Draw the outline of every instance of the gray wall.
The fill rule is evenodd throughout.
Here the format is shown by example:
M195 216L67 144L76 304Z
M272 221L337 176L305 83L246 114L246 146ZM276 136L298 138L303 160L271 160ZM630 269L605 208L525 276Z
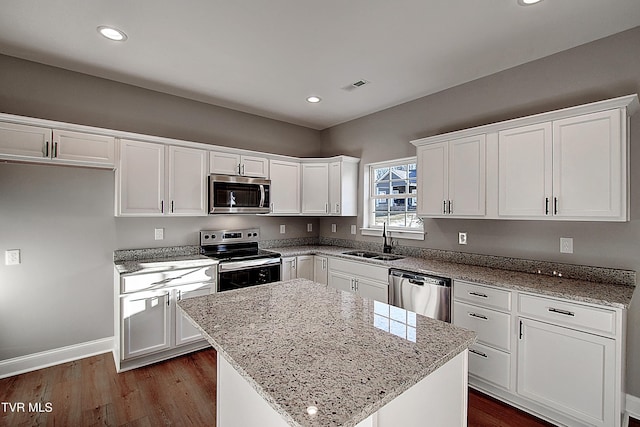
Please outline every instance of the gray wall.
M361 157L361 177L366 163L415 155L415 148L407 141L441 133L599 100L640 92L640 57L637 53L640 45L640 27L502 72L322 131L323 153L329 155L340 153ZM627 223L612 223L426 219L424 224L427 235L424 242L405 241L401 244L449 250L629 269L640 271L640 130L640 111L631 119L631 203L632 221ZM640 395L640 302L636 291L629 314L628 349L628 390L636 396ZM353 219L346 218L341 220L321 219L321 236L350 239L356 237L349 234L349 225L356 223ZM559 237L574 237L574 254L559 254ZM468 232L468 246L457 245L458 231ZM358 235L357 240L378 242L382 240ZM338 233L331 233L330 223L338 224ZM360 188L360 209L361 213L363 196ZM358 217L357 223L362 225L362 217Z
M113 250L198 244L198 231L202 229L260 227L262 239L318 237L318 219L265 218L253 215L194 218L113 218L114 172L93 169L0 163L0 254L9 249L22 249L22 265L6 266L0 261L0 361L6 359L113 336ZM318 131L64 70L0 55L0 108L1 112L214 144L303 157L319 155L320 136ZM154 241L154 228L165 228L165 240ZM286 235L279 234L279 224L287 224ZM306 232L306 223L313 223L313 233Z

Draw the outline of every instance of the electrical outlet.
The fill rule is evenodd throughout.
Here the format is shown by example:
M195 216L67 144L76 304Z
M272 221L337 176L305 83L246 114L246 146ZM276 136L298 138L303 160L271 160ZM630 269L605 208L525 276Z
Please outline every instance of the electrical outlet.
M351 225L351 234L354 235L357 233L356 225Z
M467 243L467 233L465 232L459 232L458 239L458 243L461 245L466 245Z
M285 234L286 232L286 227L283 223L281 226L280 224L280 234Z
M154 237L155 235L155 240L163 240L164 238L164 228L155 228Z
M11 250L6 250L5 253L5 265L9 266L10 265L16 265L20 264L21 260L20 259L20 250L18 249L15 249Z
M561 236L560 241L560 251L561 253L565 253L572 254L573 252L573 238L562 238Z
M331 224L331 232L335 233L337 231L337 227L336 224Z
M312 232L312 223L308 223L307 226L307 232Z

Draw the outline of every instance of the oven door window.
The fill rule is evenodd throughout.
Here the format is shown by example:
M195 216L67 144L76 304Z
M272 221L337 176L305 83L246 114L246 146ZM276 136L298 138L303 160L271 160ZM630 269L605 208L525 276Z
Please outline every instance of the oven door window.
M259 267L219 273L218 282L218 292L236 289L268 283L278 281L280 280L280 264L271 266Z
M237 208L252 207L259 207L262 198L260 185L256 184L237 183L229 182L214 182L213 201L215 207Z

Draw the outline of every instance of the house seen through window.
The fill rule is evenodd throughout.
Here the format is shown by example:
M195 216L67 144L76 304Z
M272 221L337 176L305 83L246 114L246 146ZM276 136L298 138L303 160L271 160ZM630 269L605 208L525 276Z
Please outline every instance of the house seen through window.
M416 158L410 158L369 165L369 210L368 227L373 228L381 228L385 222L389 228L412 229L422 229L422 224L416 213L417 207L417 181Z

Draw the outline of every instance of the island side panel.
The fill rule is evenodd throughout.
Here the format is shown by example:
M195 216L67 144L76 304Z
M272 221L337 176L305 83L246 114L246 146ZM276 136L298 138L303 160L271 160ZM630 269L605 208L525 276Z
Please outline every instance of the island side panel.
M396 426L411 427L440 426L467 427L468 385L468 349L459 354L383 407L373 416L377 416L377 422L376 427L392 427Z

